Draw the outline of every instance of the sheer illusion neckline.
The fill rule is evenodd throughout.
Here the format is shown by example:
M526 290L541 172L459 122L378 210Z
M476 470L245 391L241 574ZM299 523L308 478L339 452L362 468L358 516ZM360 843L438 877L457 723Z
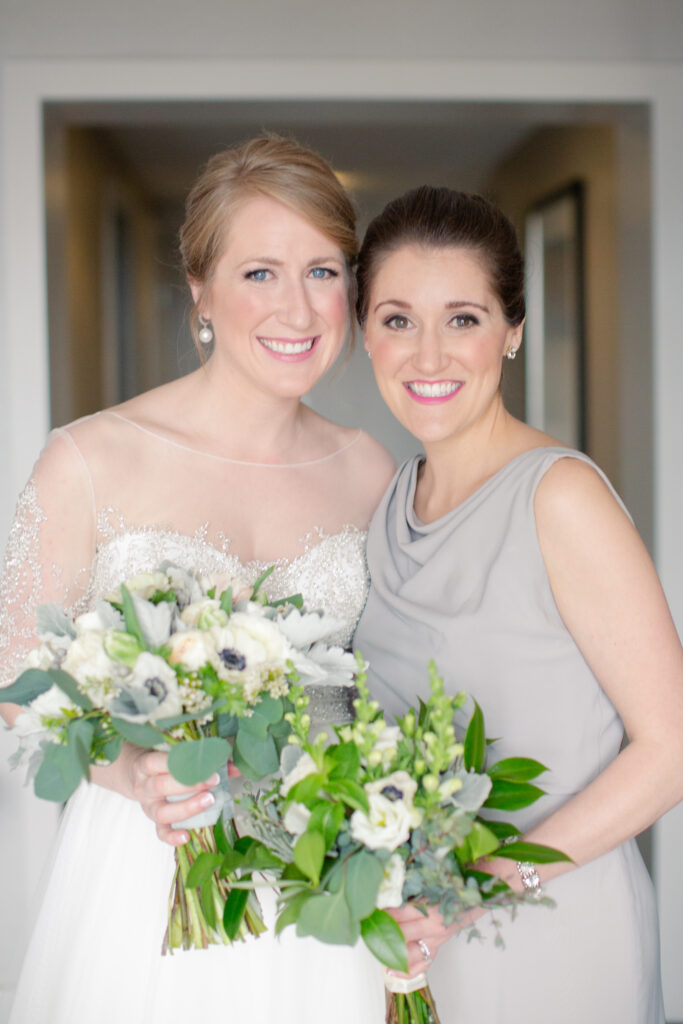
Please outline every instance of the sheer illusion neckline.
M310 466L322 463L334 458L353 446L361 438L362 430L358 429L354 436L340 448L324 456L314 459L291 463L268 463L236 459L204 451L172 440L164 435L145 427L131 419L111 410L104 410L100 415L108 415L128 424L141 432L163 443L198 456L229 464L270 469L290 469Z

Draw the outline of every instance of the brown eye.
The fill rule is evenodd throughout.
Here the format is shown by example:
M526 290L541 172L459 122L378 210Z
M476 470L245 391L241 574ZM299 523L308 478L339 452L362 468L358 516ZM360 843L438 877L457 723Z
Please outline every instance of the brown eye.
M470 314L458 314L450 321L453 326L460 328L466 328L477 324L478 320Z
M406 316L395 314L388 318L384 322L385 326L391 327L396 330L404 330L410 326L410 322Z

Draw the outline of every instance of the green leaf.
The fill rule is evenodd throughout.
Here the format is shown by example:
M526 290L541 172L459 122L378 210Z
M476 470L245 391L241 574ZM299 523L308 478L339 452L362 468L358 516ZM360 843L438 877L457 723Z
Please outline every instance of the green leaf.
M219 713L216 717L216 722L219 736L226 738L235 736L237 732L239 724L239 719L237 715L231 715L224 713Z
M245 911L249 895L249 890L245 889L232 889L229 894L224 907L223 922L226 933L232 941L237 937Z
M525 758L508 758L500 761L489 768L487 772L491 779L498 779L509 781L528 782L549 769L536 760Z
M346 865L344 885L345 896L351 912L359 921L369 916L374 910L379 887L384 875L384 868L378 858L366 850L362 849L350 857Z
M227 615L231 615L233 610L233 596L232 587L229 587L222 592L220 600L220 607Z
M316 799L321 788L325 784L327 780L325 775L321 773L313 773L308 775L292 786L287 795L287 800L299 802L308 806L312 801Z
M340 803L333 803L322 799L313 807L308 825L308 830L320 832L324 838L326 850L332 846L345 816L344 806Z
M24 706L51 688L53 681L47 672L33 668L23 672L13 684L0 690L2 702L13 703Z
M268 775L276 772L279 767L279 760L276 746L272 736L266 733L264 738L253 735L239 727L233 746L232 758L239 771L248 778L254 781L258 781ZM249 720L240 720L240 727L243 722Z
M505 845L496 851L496 856L510 859L516 861L526 861L537 864L544 864L558 862L571 862L571 858L559 850L544 845L523 841Z
M511 824L506 822L491 820L487 820L486 825L494 834L498 839L499 843L512 837L521 835L520 829Z
M290 604L299 609L303 607L303 597L301 593L297 593L292 595L269 602L269 606L274 607L278 607L286 604Z
M361 922L361 934L364 942L373 955L388 968L408 972L408 957L406 941L400 927L391 915L381 909L377 909Z
M34 781L34 791L39 798L60 802L65 802L73 793L84 776L79 757L74 745L66 745L47 743L44 749L44 757Z
M223 862L223 857L221 853L202 852L196 859L190 868L185 884L187 888L195 888L204 884L221 866Z
M76 681L71 675L60 669L49 669L48 674L52 680L73 703L85 710L93 710L93 705L89 698L81 692Z
M179 725L190 721L194 721L214 713L218 709L225 706L225 700L221 699L213 702L210 706L205 708L200 711L173 716L156 720L155 724L160 730L165 731L172 729Z
M274 572L275 566L273 564L258 577L253 586L251 598L252 600L256 597L261 586L266 579Z
M111 720L112 725L122 737L137 746L147 749L156 747L165 741L164 735L158 730L151 725L146 723L140 724L113 717Z
M232 851L232 847L224 829L223 822L220 817L213 827L213 832L217 849L222 855Z
M510 782L503 780L494 780L489 796L483 806L487 808L513 811L522 809L532 804L544 794L543 790L533 785L523 782Z
M302 936L310 935L325 943L341 945L354 945L360 934L360 925L352 916L344 895L343 888L338 893L330 894L326 893L312 896L301 907L297 923L297 935Z
M325 753L330 762L330 778L349 778L353 780L357 778L360 768L360 754L355 743L348 742L338 744L329 748Z
M136 639L143 650L148 650L148 645L146 639L139 622L130 593L125 585L121 584L122 606L126 631Z
M367 796L362 786L358 783L349 779L335 779L328 782L324 787L330 795L337 796L346 804L354 809L358 809L368 813L369 807Z
M258 717L266 721L270 725L277 723L281 721L284 713L283 702L281 698L274 698L265 693L260 699L253 709L254 713L251 719L245 719L245 721L253 720L254 717Z
M202 908L207 925L211 929L215 929L217 916L216 913L215 892L212 880L210 878L201 885L200 892L200 899Z
M112 764L116 761L120 754L124 738L120 735L115 735L103 739L103 741L98 747L98 755Z
M69 724L67 732L67 741L69 745L73 745L80 764L82 773L85 778L89 780L89 769L91 758L91 751L95 727L94 721L82 718L72 720Z
M307 900L311 898L311 892L307 890L302 892L299 891L291 895L292 890L288 888L286 904L279 913L275 925L275 934L278 935L289 925L297 923L302 906Z
M250 872L276 869L284 867L284 862L269 850L263 843L256 841L250 847L248 851L244 854L241 866L244 869L248 869Z
M499 845L499 841L495 834L485 825L475 820L472 824L472 829L467 838L468 852L467 860L474 862L498 849Z
M318 832L306 831L299 838L294 847L294 862L301 872L312 881L314 885L318 886L325 855L325 842L322 835Z
M209 777L226 763L230 755L230 745L227 740L216 737L203 737L198 740L183 741L173 746L168 754L168 767L170 772L179 782L189 786L206 781Z
M485 743L485 728L483 712L475 700L474 703L474 710L467 729L464 744L464 758L466 770L473 770L477 773L481 773L484 769L486 744Z

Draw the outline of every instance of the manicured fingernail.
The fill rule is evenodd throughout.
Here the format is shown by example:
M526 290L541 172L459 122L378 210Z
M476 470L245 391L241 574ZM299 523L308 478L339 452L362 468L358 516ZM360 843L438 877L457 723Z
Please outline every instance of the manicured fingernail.
M206 808L214 804L215 798L213 794L208 791L200 796L198 802L201 807Z
M212 787L217 785L220 781L220 777L218 773L214 773L207 781L207 784Z

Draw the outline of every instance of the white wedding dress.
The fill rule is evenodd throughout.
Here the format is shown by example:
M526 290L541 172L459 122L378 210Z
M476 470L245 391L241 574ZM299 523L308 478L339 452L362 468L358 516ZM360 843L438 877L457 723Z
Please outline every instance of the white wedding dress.
M202 573L240 576L250 582L273 563L277 566L266 587L272 597L301 592L309 608L322 607L341 621L338 641L348 644L365 600L368 582L364 554L365 529L387 475L379 463L378 446L360 431L329 457L297 466L246 464L191 450L109 411L95 415L54 433L21 498L11 534L3 580L0 625L1 684L10 682L34 642L33 613L41 601L55 600L79 613L125 578L154 568L165 559ZM297 938L291 927L278 939L271 932L235 945L160 956L175 856L171 847L161 842L138 804L102 787L83 783L65 809L41 908L14 1001L10 1024L186 1024L189 1020L291 1024L382 1024L384 1011L382 969L361 943L352 949ZM262 898L266 920L272 920L275 896L268 890Z

